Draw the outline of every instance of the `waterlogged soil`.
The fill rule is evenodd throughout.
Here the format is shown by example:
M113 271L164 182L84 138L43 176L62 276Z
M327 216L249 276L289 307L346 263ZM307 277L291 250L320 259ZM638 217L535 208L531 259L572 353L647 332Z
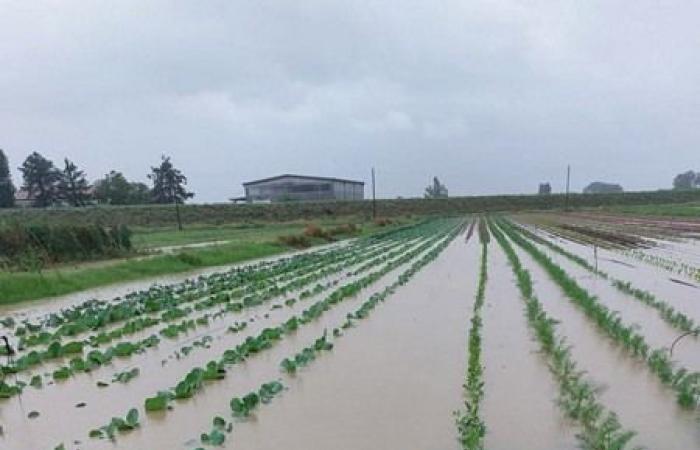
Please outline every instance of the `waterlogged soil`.
M310 249L294 251L278 255L246 261L247 262L205 268L192 271L143 279L124 283L118 283L64 295L10 304L0 304L0 317L12 316L19 320L30 319L76 305L92 299L111 299L122 296L135 291L145 290L155 284L164 285L175 284L202 276L225 272L238 267L244 267L266 261L273 261L282 257L290 257L297 254L329 250L338 246L348 245L351 241L344 241Z
M582 287L597 298L601 304L612 310L620 313L624 325L633 325L644 336L647 343L654 349L661 348L669 349L673 343L683 332L666 323L655 309L641 302L631 295L622 292L612 285L609 280L602 279L564 257L539 244L535 244L542 252L546 254ZM700 371L700 343L697 338L689 337L674 347L673 360L691 371Z
M324 356L290 382L290 390L268 407L261 409L255 422L234 432L229 448L268 450L284 448L290 450L328 449L349 450L404 449L441 450L458 449L453 413L462 406L462 386L466 362L466 337L478 272L478 248L473 242L465 246L463 239L456 239L437 260L417 274L408 284L400 288L367 319L359 322L340 339L332 353Z
M258 317L241 334L216 334L208 349L198 347L189 355L180 359L173 358L174 347L165 340L156 348L113 365L113 371L107 367L90 374L79 374L56 386L46 386L42 389L27 388L21 396L5 401L0 410L0 420L5 432L1 442L14 450L52 448L62 442L69 448L73 441L83 441L78 447L82 449L116 448L113 442L89 439L87 435L90 430L107 424L113 416L123 417L130 408L135 407L142 411L143 400L173 386L192 368L217 358L227 349L233 347L244 340L246 336L257 334L262 328L279 324L282 320L271 323ZM228 417L228 404L231 397L244 395L264 382L283 378L278 366L281 360L296 353L322 334L325 329L340 326L348 313L353 311L373 293L381 290L396 279L409 265L405 264L390 272L356 297L347 299L325 313L321 318L302 327L295 333L286 337L272 348L233 368L224 380L210 384L191 400L175 403L174 411L142 417L140 428L117 438L116 447L128 449L145 448L191 449L199 446L199 433L210 431L212 418L217 414ZM114 383L107 388L97 388L96 381L110 381L113 372L130 368L137 365L142 373L127 384ZM27 419L28 412L40 411L40 417L33 419ZM85 401L86 407L76 409L75 405ZM208 334L205 329L192 338ZM307 305L313 300L301 302Z
M598 248L598 268L614 278L624 282L630 282L632 286L650 292L679 311L700 323L700 289L690 285L674 282L671 278L683 278L682 276L673 274L662 268L654 266L616 252L605 250ZM565 240L548 237L559 246L587 260L591 265L595 265L594 253L592 248Z
M613 252L602 251L598 249L598 268L621 282L629 282L633 287L650 292L659 300L663 301L695 321L700 325L700 290L695 287L671 281L668 272L663 269L649 265ZM657 324L661 320L653 308L642 306L635 298L617 292L613 297L624 298L624 303L616 308L622 313L622 317L626 322L636 315L636 322L649 331L645 335L650 343L656 346L669 348L682 333L678 330ZM673 348L673 358L690 369L700 370L700 338L687 336L676 343ZM557 244L571 252L587 260L591 265L595 264L592 249L564 240L558 240ZM597 283L600 289L615 289L600 279ZM607 297L597 290L600 299L605 302ZM666 330L657 334L656 329ZM557 259L564 264L562 257ZM645 308L650 312L641 312Z
M659 239L652 242L656 243L654 247L644 250L645 253L671 259L677 261L681 261L692 266L700 267L700 247L696 239L684 239L672 240Z
M600 388L599 399L608 410L615 412L624 428L637 432L629 448L637 445L650 449L683 450L700 447L700 428L694 413L683 410L677 405L674 392L663 386L656 376L649 371L644 363L629 357L623 348L616 345L580 310L569 300L532 258L514 245L517 253L523 264L530 272L534 282L534 290L548 315L559 321L557 328L560 335L565 336L571 347L572 358Z
M159 344L157 354L148 348L143 354L136 354L122 360L116 359L110 365L99 367L90 373L90 378L109 382L115 373L150 364L169 362L174 358L184 357L181 350L183 346L189 345L205 336L211 336L218 340L224 339L228 342L232 337L226 330L234 322L247 322L247 327L235 336L235 340L239 342L250 336L255 336L265 327L276 326L286 321L293 315L298 314L315 302L320 300L339 287L362 278L376 268L367 270L357 275L347 275L366 263L366 261L357 265L346 268L340 275L332 276L319 280L320 284L331 283L335 284L330 289L296 302L292 307L285 306L281 308L271 309L273 305L281 305L285 299L297 296L299 292L291 292L285 297L273 299L261 305L249 308L237 313L226 313L222 317L210 320L208 326L200 326L175 338L163 338ZM128 337L129 341L136 342L158 332L165 324L161 323L155 327L147 328ZM34 369L31 373L51 372L68 362L63 359L43 363L39 370ZM418 247L422 241L413 244L410 249ZM209 358L208 352L201 352L205 358ZM187 319L194 319L200 315L191 315ZM102 346L101 350L119 341ZM31 377L23 373L25 380ZM77 378L87 374L75 374ZM216 311L210 309L209 314ZM45 387L45 391L53 387ZM156 361L156 357L162 357ZM194 351L199 352L197 347ZM205 359L202 364L209 360Z
M545 358L538 350L538 346L527 324L524 303L520 296L512 271L502 250L496 242L489 246L488 280L486 287L485 303L482 310L483 326L482 356L484 367L485 393L482 412L487 428L485 447L491 450L529 450L554 449L563 450L579 448L575 435L577 430L566 420L555 402L558 390Z

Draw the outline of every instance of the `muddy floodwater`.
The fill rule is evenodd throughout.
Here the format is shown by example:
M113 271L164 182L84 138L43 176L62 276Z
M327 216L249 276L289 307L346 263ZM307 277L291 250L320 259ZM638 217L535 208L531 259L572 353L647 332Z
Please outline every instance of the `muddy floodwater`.
M549 316L559 321L557 327L560 334L566 337L571 346L572 357L600 389L600 399L607 409L616 413L623 427L637 433L632 443L650 449L680 450L700 447L700 428L694 413L682 409L675 400L675 395L647 370L645 364L628 356L621 347L616 345L585 316L549 277L545 271L524 251L516 249L519 257L531 273L535 291Z
M515 284L513 273L500 246L492 244L489 255L488 276L485 301L483 354L485 371L484 421L487 425L486 448L497 450L510 450L516 442L519 449L578 449L578 443L575 437L576 429L562 415L555 402L558 389L548 368L546 359L540 354L532 333L527 324L524 303Z
M469 335L479 277L482 246L476 231L468 240L463 232L401 285L395 283L446 238L422 235L360 247L369 254L391 255L388 259L347 259L356 253L342 248L338 270L321 272L327 259L314 266L294 266L288 278L282 270L266 280L277 286L317 272L323 276L238 311L215 307L189 310L187 319L203 320L184 334L161 339L159 344L127 357L119 357L88 372L77 371L64 381L53 381L52 372L68 362L58 357L4 378L9 384L39 374L44 381L42 388L26 387L20 395L0 400L0 450L54 449L62 442L66 450L162 449L187 450L210 448L258 450L461 450L454 413L465 410L465 382L469 352ZM483 447L490 450L573 450L580 447L581 424L565 416L557 402L559 389L526 316L525 305L504 252L496 241L488 245L488 271L483 308L480 346L484 393L479 416L486 428ZM534 259L515 245L517 255L533 277L535 291L548 315L557 320L557 332L571 345L571 357L599 389L598 398L606 409L617 414L624 428L636 432L631 446L667 450L700 448L700 430L696 414L680 408L671 389L661 384L642 362L631 357L602 332L566 296ZM278 327L331 296L385 267L383 274L358 292L326 307L321 314L239 363L227 367L224 379L205 382L191 399L170 401L170 410L146 414L143 400L173 387L193 369L221 359L223 353L260 334L265 328ZM620 312L623 322L635 325L653 347L664 347L677 333L653 311L544 246L536 245L605 305ZM648 289L688 314L700 319L700 302L658 268L645 265L642 279L637 275L640 262L613 251L599 251L599 267L615 277ZM0 317L35 318L93 298L108 300L157 284L166 284L227 269L216 269L113 286L1 309ZM230 407L232 397L242 397L269 381L280 381L286 388L269 403L258 406L249 418L233 418ZM326 334L333 343L332 350L318 352L316 359L290 376L279 365ZM110 440L88 437L90 431L108 424L113 417L124 417L131 407L140 411L139 426ZM679 345L673 360L691 370L700 370L699 342L692 338ZM201 434L211 432L217 415L233 425L221 447L202 443ZM391 285L396 288L363 319L353 316L365 302ZM130 332L127 340L136 342L158 333L165 323ZM590 248L559 239L557 243L592 262ZM113 381L116 374L136 368L140 373L126 383ZM119 330L124 322L114 321L99 331ZM160 318L161 310L143 311L141 317ZM86 339L96 333L88 329L69 339ZM101 351L117 342L93 344ZM32 348L47 352L47 341ZM251 285L248 295L265 290ZM332 248L310 250L324 253ZM211 295L205 289L196 295Z

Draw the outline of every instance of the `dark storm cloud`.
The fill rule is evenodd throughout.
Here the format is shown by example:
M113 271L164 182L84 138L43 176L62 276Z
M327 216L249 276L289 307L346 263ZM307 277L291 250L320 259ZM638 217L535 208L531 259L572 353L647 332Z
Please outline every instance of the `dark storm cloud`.
M418 196L433 174L440 176L454 194L532 192L541 180L561 188L566 163L574 166L574 187L579 188L594 178L619 182L629 189L668 187L674 174L689 168L700 169L696 156L700 133L700 60L696 54L700 44L695 22L700 6L693 2L642 2L448 1L385 1L302 1L1 2L0 7L0 144L16 167L29 152L37 150L58 161L66 156L83 165L94 179L113 168L140 180L165 151L185 170L200 201L221 201L241 191L240 182L285 171L367 179L370 167L377 166L382 196Z

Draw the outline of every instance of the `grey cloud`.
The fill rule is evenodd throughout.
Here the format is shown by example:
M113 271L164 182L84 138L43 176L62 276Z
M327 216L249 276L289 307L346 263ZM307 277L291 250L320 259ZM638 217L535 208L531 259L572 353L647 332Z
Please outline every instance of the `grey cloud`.
M453 194L534 192L539 181L549 180L561 189L565 164L573 164L576 189L596 178L619 182L629 189L651 189L668 186L674 173L697 167L700 109L700 60L695 56L700 40L695 21L700 9L694 2L636 2L454 1L337 1L240 1L8 2L0 3L0 144L16 167L29 152L37 150L58 161L65 155L84 165L94 179L114 167L139 180L165 151L186 171L199 201L221 201L239 192L242 181L286 171L368 179L370 166L377 166L382 196L418 196L433 174L442 177Z

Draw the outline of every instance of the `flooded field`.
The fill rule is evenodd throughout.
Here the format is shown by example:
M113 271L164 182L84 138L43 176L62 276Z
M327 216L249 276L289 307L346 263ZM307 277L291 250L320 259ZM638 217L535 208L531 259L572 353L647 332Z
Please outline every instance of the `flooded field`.
M558 226L564 219L540 221L528 217L433 220L328 247L190 275L129 284L0 309L0 333L9 339L0 349L0 449L252 449L425 450L466 449L700 449L700 429L697 412L700 399L700 291L688 270L678 273L656 262L664 257L695 267L698 247L691 238L671 239L667 230L650 230L629 239L634 220L617 229L610 217L596 230Z

